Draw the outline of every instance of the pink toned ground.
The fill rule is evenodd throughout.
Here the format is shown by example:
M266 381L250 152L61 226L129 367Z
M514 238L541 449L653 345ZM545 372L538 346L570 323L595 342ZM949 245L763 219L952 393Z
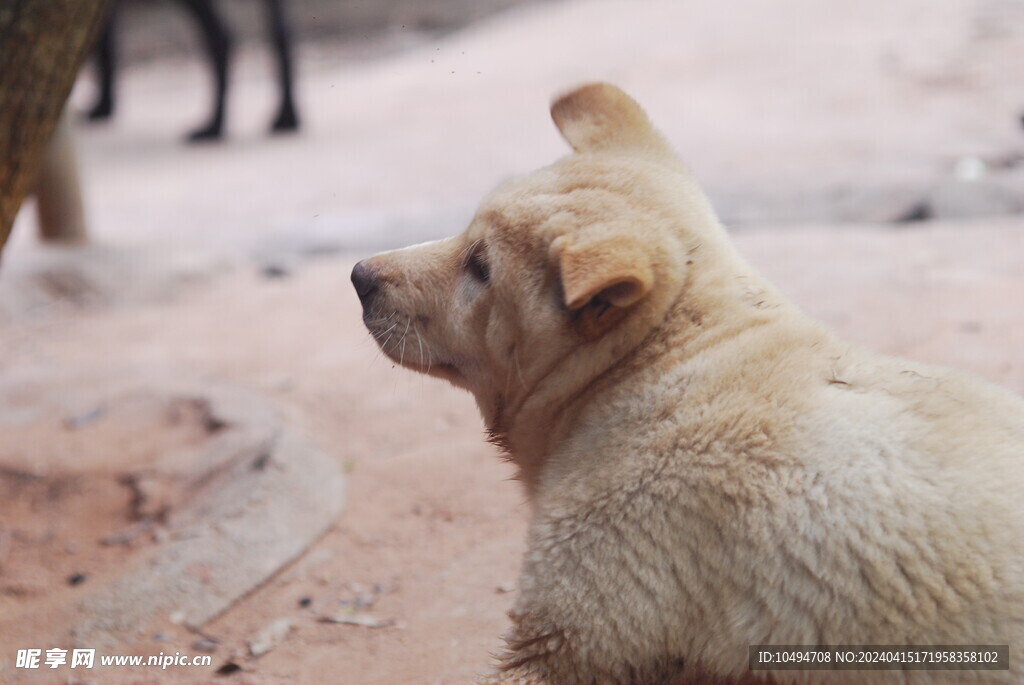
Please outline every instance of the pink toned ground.
M222 678L202 669L109 669L55 682L136 683L206 682L391 684L468 682L496 648L511 601L528 512L511 471L484 441L472 400L442 383L393 368L376 352L362 326L347 274L356 258L374 249L456 232L475 200L501 178L543 164L563 152L544 111L551 94L581 80L608 77L636 94L730 213L750 226L736 233L741 251L804 307L851 339L903 356L965 368L1024 392L1024 223L1019 216L952 219L900 229L873 223L925 191L951 181L957 158L1021 153L1023 136L1009 124L1024 105L1021 85L1007 65L1024 63L1021 19L1007 2L826 3L792 0L770 14L753 2L743 14L695 6L606 0L526 8L446 40L378 63L338 64L325 47L306 53L303 87L310 128L296 139L265 140L259 131L270 108L259 60L244 59L231 140L223 147L184 151L175 139L190 122L185 90L201 102L198 66L157 63L127 77L124 117L108 130L83 131L80 140L98 246L70 256L34 245L29 213L23 214L0 276L0 386L36 374L127 374L150 367L232 383L283 406L292 424L335 458L348 475L348 500L340 521L302 557L203 629L217 641L214 666L235 658L244 670ZM19 492L0 502L0 682L50 682L51 674L12 670L14 651L59 630L80 594L118 570L128 557L160 543L144 535L132 548L101 546L97 540L127 524L128 494L101 465L138 446L84 438L74 445L89 471L67 488ZM17 445L0 443L0 467L56 478L41 455L66 441L64 420L83 410L72 403ZM167 619L128 648L137 654L190 653L196 636ZM246 656L246 641L281 616L295 619L284 642L257 660ZM319 622L357 598L371 605L363 613L396 622L381 629ZM75 283L91 287L85 306L69 304L58 287L69 260L80 265ZM8 422L28 421L41 397L4 397ZM135 442L160 442L147 432L166 430L157 419L141 417ZM860 223L834 225L849 209L848 197L858 198ZM285 278L264 278L259 267L271 261L289 271ZM102 436L103 417L79 431ZM74 572L87 575L81 586L66 585ZM816 220L797 226L802 211Z

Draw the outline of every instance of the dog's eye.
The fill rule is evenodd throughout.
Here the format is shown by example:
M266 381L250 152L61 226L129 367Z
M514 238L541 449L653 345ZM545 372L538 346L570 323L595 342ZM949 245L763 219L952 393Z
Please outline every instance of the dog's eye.
M482 244L478 244L471 252L466 262L465 268L473 278L482 283L488 283L490 279L490 268L485 256Z

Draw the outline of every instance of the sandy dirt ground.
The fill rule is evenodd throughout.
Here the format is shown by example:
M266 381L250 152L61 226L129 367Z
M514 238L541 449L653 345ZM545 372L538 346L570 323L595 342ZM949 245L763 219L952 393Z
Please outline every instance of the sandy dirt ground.
M0 275L0 425L10 437L0 441L0 683L336 683L362 685L469 683L497 647L511 601L529 512L511 470L485 442L472 398L439 382L391 367L367 338L347 276L355 260L371 251L458 232L481 195L507 176L544 164L566 152L545 112L552 95L582 80L611 79L635 94L706 184L746 256L797 302L851 339L891 353L967 369L1024 392L1024 179L1022 175L1024 88L1013 66L1024 63L1024 7L1009 1L818 2L789 0L771 6L594 0L523 7L446 38L379 61L350 63L326 45L304 51L301 90L308 128L295 138L265 138L272 98L262 56L245 54L231 106L230 139L222 146L186 149L178 139L205 108L202 66L189 60L150 63L126 75L122 116L108 127L79 132L94 240L88 248L58 249L35 244L31 211L20 217ZM287 423L335 460L348 479L343 515L307 552L197 632L164 615L109 654L211 653L212 667L24 670L13 667L17 649L72 646L66 636L81 598L166 542L158 525L121 544L102 541L131 525L132 493L118 477L150 454L207 439L196 416L142 403L124 414L105 414L69 390L157 371L231 386L279 407ZM290 624L267 654L252 658L249 644L283 619ZM893 220L922 205L938 220L896 224ZM363 624L324 622L340 615ZM88 99L85 79L74 100Z

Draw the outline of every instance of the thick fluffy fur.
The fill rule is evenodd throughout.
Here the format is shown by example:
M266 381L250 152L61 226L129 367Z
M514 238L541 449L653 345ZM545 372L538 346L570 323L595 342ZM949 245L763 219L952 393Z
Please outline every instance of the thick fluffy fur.
M448 379L474 393L489 431L517 465L533 504L533 518L506 650L489 682L559 684L766 682L746 667L750 644L1011 644L1011 671L773 672L774 683L1003 683L1024 681L1024 403L1016 395L964 374L882 356L843 342L789 302L738 256L700 189L631 99L613 86L595 83L556 100L551 115L576 154L503 186L486 200L464 235L380 255L358 264L353 274L368 327L386 354L410 368Z

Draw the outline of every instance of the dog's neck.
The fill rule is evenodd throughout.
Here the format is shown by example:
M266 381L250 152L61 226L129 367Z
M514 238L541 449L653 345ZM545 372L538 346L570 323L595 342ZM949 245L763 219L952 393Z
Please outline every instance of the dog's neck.
M537 487L543 467L561 440L569 434L569 429L580 412L579 402L575 400L584 392L585 388L557 388L557 376L549 379L552 383L545 383L522 398L513 409L502 401L497 403L490 412L485 413L488 439L517 469L517 479L522 482L531 498Z
M674 306L675 297L682 285L655 298L643 309L622 322L621 330L591 343L585 356L574 350L557 360L534 379L507 395L477 399L486 423L489 441L500 449L518 468L518 476L531 496L536 489L544 464L562 441L569 436L589 401L604 390L604 386L621 382L621 362L645 345L647 339L657 332Z

